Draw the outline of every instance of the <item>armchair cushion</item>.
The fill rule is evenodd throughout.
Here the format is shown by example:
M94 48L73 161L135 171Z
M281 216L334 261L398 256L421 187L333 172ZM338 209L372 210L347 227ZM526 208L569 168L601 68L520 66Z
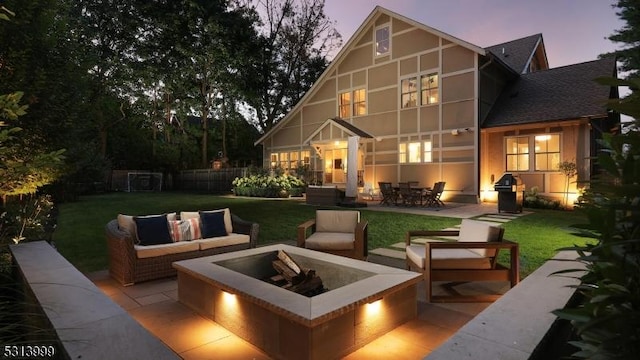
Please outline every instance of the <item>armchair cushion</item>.
M306 248L316 250L349 250L354 249L355 237L353 233L340 232L316 232L307 238L305 244L306 244Z
M501 241L501 228L491 223L480 221L467 219L463 219L461 224L458 238L458 242L486 242ZM495 250L475 249L467 249L474 252L481 256L495 256Z
M491 259L480 255L472 249L434 249L432 252L431 269L491 269ZM425 256L426 258L425 245L411 245L406 247L406 256L414 263L425 269Z
M360 215L359 211L348 211L326 210L316 210L316 232L346 233L354 234L356 226L360 220Z

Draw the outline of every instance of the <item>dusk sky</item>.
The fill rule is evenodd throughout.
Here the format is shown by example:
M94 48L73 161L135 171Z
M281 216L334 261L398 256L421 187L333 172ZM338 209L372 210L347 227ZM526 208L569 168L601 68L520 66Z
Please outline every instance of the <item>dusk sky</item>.
M378 5L433 28L483 48L500 43L539 33L542 33L550 68L593 60L600 54L614 50L619 46L606 38L625 25L616 14L616 9L612 8L613 0L540 0L534 1L518 0L331 0L325 0L325 11L329 18L337 22L337 28L346 43L369 14Z

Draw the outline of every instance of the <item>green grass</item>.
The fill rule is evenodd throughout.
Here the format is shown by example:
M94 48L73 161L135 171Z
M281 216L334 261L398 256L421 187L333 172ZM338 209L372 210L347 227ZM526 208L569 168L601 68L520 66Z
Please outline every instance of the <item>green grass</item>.
M104 227L109 220L113 219L120 213L131 215L157 214L167 212L205 210L227 207L240 217L260 224L259 245L295 239L297 226L304 221L313 218L317 207L307 205L302 202L224 197L205 194L175 193L112 193L83 197L77 202L61 204L58 225L53 238L61 254L82 271L89 272L107 268L107 252ZM524 216L505 224L505 237L520 244L521 264L521 273L524 277L555 254L556 249L577 244L583 244L584 240L569 233L566 227L583 221L580 215L574 212L535 210L534 214ZM406 231L412 229L441 229L459 224L461 219L368 210L361 209L362 218L369 221L369 249L389 246L394 243L403 242Z

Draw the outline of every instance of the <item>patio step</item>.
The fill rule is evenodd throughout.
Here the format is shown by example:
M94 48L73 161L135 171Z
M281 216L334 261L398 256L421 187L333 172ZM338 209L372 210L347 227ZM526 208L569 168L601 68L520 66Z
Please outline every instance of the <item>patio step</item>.
M489 222L504 223L511 221L513 219L497 217L489 216L484 216L482 217L476 218L476 220L487 221Z
M370 250L369 253L381 256L389 257L397 259L405 259L405 251L402 251L384 248L375 248L377 249Z

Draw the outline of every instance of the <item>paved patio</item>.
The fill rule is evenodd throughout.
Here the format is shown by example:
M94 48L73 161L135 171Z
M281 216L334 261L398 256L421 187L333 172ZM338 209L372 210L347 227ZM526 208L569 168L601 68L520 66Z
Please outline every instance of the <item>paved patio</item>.
M132 317L185 359L211 359L215 358L234 359L270 359L267 355L255 347L214 322L197 314L177 300L177 280L173 278L142 283L127 287L122 287L110 278L106 270L88 275L90 279L115 302L125 309ZM349 355L344 359L421 359L443 343L463 325L488 306L488 303L448 304L429 304L424 302L424 288L422 282L418 289L418 318L402 325Z
M110 278L106 270L88 275L90 279L106 294L129 313L138 322L161 340L184 359L270 359L265 353L214 322L197 314L193 310L178 302L177 283L175 278L147 282L127 287L123 287ZM422 359L452 336L458 329L487 307L490 303L464 303L430 304L425 302L424 284L422 281L418 287L418 317L400 326L352 353L344 358L349 360L366 359ZM493 204L456 204L437 211L428 209L378 206L376 202L371 202L367 209L464 218L476 217L486 214L497 214L497 206ZM466 293L504 291L508 290L508 283L475 283L456 286L456 290L460 290ZM404 261L396 257L374 255L368 260L390 266L404 268ZM434 293L446 291L446 286L434 287Z

